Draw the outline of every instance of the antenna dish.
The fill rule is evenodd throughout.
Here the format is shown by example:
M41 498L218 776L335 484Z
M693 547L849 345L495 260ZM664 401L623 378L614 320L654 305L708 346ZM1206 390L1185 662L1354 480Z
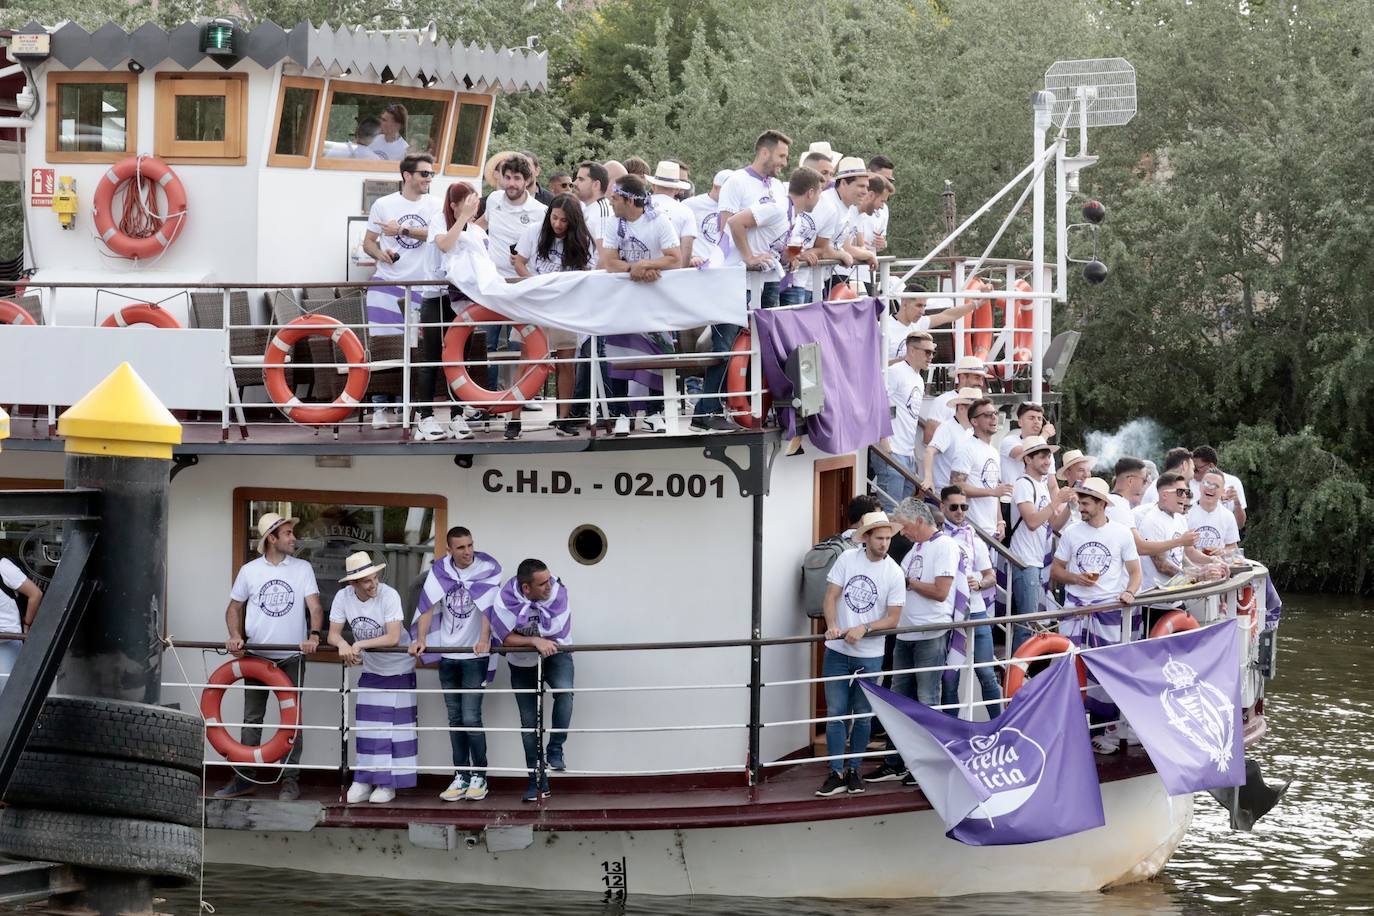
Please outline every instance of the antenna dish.
M1052 123L1061 128L1075 128L1080 126L1083 102L1082 96L1086 96L1088 127L1117 126L1127 124L1136 114L1136 74L1132 65L1123 58L1057 61L1045 72L1045 88L1053 92L1056 100L1052 112Z

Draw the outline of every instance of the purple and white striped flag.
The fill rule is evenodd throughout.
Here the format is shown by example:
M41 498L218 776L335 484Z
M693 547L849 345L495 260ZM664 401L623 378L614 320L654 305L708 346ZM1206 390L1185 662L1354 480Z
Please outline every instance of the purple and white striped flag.
M432 564L420 593L416 616L410 631L411 639L417 638L419 616L434 607L425 643L441 647L457 646L456 637L473 612L487 614L495 600L500 587L502 567L494 557L482 552L475 552L473 564L462 570L455 567L451 557L446 556ZM424 663L433 663L439 660L440 654L427 652L420 657Z
M497 598L486 612L491 626L493 643L503 643L510 633L537 627L537 636L563 646L570 641L572 620L567 590L557 577L553 578L550 596L545 602L532 602L521 593L517 576L512 576L502 587ZM488 677L494 673L496 656L494 654ZM533 664L533 653L520 653L530 657L525 664Z

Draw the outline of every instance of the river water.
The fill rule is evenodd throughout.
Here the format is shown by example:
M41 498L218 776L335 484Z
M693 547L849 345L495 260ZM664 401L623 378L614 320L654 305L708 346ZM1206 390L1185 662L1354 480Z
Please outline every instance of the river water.
M1255 752L1269 781L1294 780L1285 801L1247 833L1231 832L1225 812L1209 797L1199 796L1192 832L1161 877L1106 893L1020 896L987 895L928 901L861 901L633 897L625 904L604 904L595 896L318 876L275 870L210 867L203 894L220 914L286 914L327 913L343 916L465 911L490 913L518 909L531 914L693 914L699 916L799 916L814 914L873 914L892 916L1006 913L1052 916L1106 916L1110 914L1319 914L1374 911L1374 828L1370 816L1374 759L1368 749L1374 682L1362 668L1374 657L1374 611L1369 602L1324 596L1289 596L1280 633L1278 676L1268 689L1269 735ZM171 894L159 909L186 916L198 913L195 890L189 889ZM759 868L768 868L768 852L760 852Z

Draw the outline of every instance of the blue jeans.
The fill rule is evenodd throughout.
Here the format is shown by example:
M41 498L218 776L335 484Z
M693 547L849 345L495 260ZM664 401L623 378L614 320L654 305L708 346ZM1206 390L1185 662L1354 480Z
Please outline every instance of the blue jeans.
M780 286L780 281L769 281L764 284L762 290L760 298L759 307L766 309L777 307L780 301L780 296L779 292Z
M697 400L694 416L701 417L722 413L722 405L719 395L724 383L729 361L728 354L743 327L730 324L717 324L711 326L711 350L718 356L723 353L727 354L720 362L706 369L703 387L703 396Z
M509 337L511 326L507 325L487 325L482 330L485 335L488 359L497 352L504 342L506 349L519 350L518 346L512 347ZM489 390L498 391L505 387L500 384L500 376L501 368L497 365L486 366L487 374L487 382L486 386Z
M544 684L555 689L572 688L574 681L574 663L572 654L557 653L542 660ZM551 728L566 729L570 726L573 706L573 693L553 694ZM535 729L539 727L537 716L537 695L532 693L516 693L516 699L522 729ZM510 665L511 686L517 690L531 690L537 687L537 666ZM527 768L535 774L539 760L539 735L530 731L521 734ZM568 734L564 731L556 731L548 738L547 753L551 756L560 756Z
M919 640L906 640L899 638L895 642L892 665L894 670L943 666L946 662L948 646L948 635L944 634L934 638ZM892 688L894 692L930 706L938 705L941 700L941 670L927 672L894 674L892 680ZM903 762L898 754L892 752L885 761L894 766L902 766ZM892 746L889 740L888 745L891 751Z
M834 757L845 754L856 755L866 751L871 729L871 718L826 722L826 738L827 756ZM826 716L836 716L871 713L871 707L858 680L824 682ZM866 657L849 656L827 647L823 656L822 677L831 677L881 671L882 656ZM847 761L836 759L827 762L834 773L843 773L847 762L857 769L859 759ZM846 734L848 730L848 745L846 749Z
M986 663L994 660L992 629L991 625L977 627L972 631L975 663ZM993 667L979 667L975 669L982 699L986 702L1002 698L1001 689ZM946 705L959 703L958 680L942 683L942 703ZM984 706L990 718L996 718L1000 713L1000 707L995 705ZM970 616L971 620L988 619L988 613ZM957 710L946 710L953 715Z
M888 494L891 499L879 494L877 495L884 511L890 511L896 503L914 494L915 486L885 461L880 458L874 460L876 465L875 482L882 492ZM912 473L915 474L915 462L913 456L890 453L889 457Z
M809 303L813 301L813 297L810 289L805 287L792 286L780 292L780 304L786 306L796 305Z
M573 417L588 417L591 394L591 378L592 364L588 362L578 362L576 370L573 397L575 402L570 413ZM611 378L607 371L608 364L603 361L599 364L601 371L601 389L603 397L625 398L628 393L628 380ZM630 416L629 402L625 400L608 402L605 407L611 417ZM582 342L578 355L583 359L589 359L591 352L591 337ZM604 337L598 337L598 357L605 358L605 344Z
M453 763L455 767L474 767L473 771L464 771L464 776L484 776L488 761L486 734L482 731L449 731ZM439 676L442 689L483 689L488 663L487 658L459 659L440 658ZM482 709L484 697L482 693L444 694L449 728L483 728Z
M1011 572L1012 612L1017 615L1039 612L1043 592L1041 567L1029 567L1022 569L1013 567ZM1032 636L1032 630L1027 624L1015 624L1013 633L1012 648L1013 653Z
M8 685L8 678L18 660L23 643L16 640L2 640L0 644L0 677L0 692Z

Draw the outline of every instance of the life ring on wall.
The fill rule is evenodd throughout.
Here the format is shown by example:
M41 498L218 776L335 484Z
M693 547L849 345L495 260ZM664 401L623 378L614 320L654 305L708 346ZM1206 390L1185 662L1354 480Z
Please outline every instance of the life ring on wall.
M969 326L973 329L967 338L968 344L964 354L977 357L985 363L991 350L993 338L993 299L984 299L969 317ZM975 276L966 284L965 291L985 293L994 291L993 285Z
M753 417L749 390L750 352L752 345L751 328L745 327L737 335L727 362L725 381L726 403L731 418L742 427L749 429L759 429L762 425L762 417ZM766 415L772 404L771 394L765 389L762 394L762 414Z
M264 356L264 384L273 402L290 419L301 424L327 424L341 422L359 405L366 391L370 374L367 353L356 334L336 319L326 315L303 315L290 322L278 331L269 343ZM340 347L349 366L345 390L329 405L312 405L301 402L286 383L284 365L296 344L309 336L327 336Z
M6 299L0 299L0 324L15 325L37 325L36 321L28 311L16 303Z
M476 325L486 322L507 321L505 317L475 302L459 313L445 334L442 355L447 385L459 401L480 405L490 413L499 413L515 410L534 397L543 387L552 367L546 361L551 354L546 336L538 326L531 324L512 325L511 333L521 338L521 359L531 361L524 364L524 371L510 388L500 391L492 391L478 384L463 363L465 347Z
M1153 638L1174 633L1198 629L1200 625L1192 616L1182 610L1170 610L1159 618L1150 630L1149 637Z
M165 162L150 156L131 156L114 164L100 180L93 199L94 223L98 237L115 254L134 259L146 259L158 256L173 243L185 227L187 208L186 192L180 180ZM163 224L152 236L134 239L119 228L113 206L114 195L125 182L148 178L161 188L166 202L166 208L162 216Z
M146 325L167 329L179 329L183 327L170 312L156 305L145 303L137 303L126 306L107 317L102 323L100 327L127 327L137 325Z
M1072 650L1073 644L1067 637L1056 633L1043 633L1031 637L1012 656L1013 661L1007 668L1005 696L1009 698L1017 692L1028 678L1028 664L1017 664L1015 660L1067 653ZM1081 658L1075 658L1075 664L1080 689L1087 687L1087 673Z
M295 743L300 721L300 708L294 686L285 672L267 660L253 657L232 660L219 667L208 679L209 685L201 698L201 711L205 720L207 738L212 747L230 762L263 764L274 763L285 757ZM248 746L233 738L221 721L221 705L228 686L245 679L257 680L272 688L279 705L279 724L272 738L263 745Z

